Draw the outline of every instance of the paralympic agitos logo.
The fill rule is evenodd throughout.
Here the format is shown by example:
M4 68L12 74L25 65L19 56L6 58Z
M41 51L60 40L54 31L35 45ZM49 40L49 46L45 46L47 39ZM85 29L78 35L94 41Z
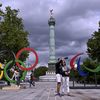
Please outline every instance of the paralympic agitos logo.
M85 66L84 67L88 72L84 72L81 68L80 63L81 57L78 56L80 56L84 54L85 53L79 53L75 55L70 61L71 70L72 69L74 69L74 66L76 58L79 57L77 63L77 70L80 76L87 76L90 71L91 72L95 73L100 71L100 65L95 68L96 69L91 69Z
M12 54L13 59L10 61L5 64L7 65L4 65L4 68L0 62L0 71L1 69L0 75L0 79L2 79L3 75L4 75L7 80L12 83L16 83L16 80L12 79L13 76L12 74L12 77L9 77L8 72L9 74L9 71L12 71L10 70L8 71L9 68L8 68L10 64L11 65L12 65L13 68L13 66L16 62L16 65L19 69L23 71L22 76L21 75L20 80L24 80L25 77L27 72L28 71L32 70L38 63L38 56L36 52L33 48L23 48L17 52L16 55L11 51L4 50L0 52L0 56L5 52L9 52L10 54L11 56ZM25 51L32 52L35 56L35 61L33 63L30 67L26 67L26 65L20 60L19 59L19 58L23 51L24 52ZM11 69L11 67L10 68Z

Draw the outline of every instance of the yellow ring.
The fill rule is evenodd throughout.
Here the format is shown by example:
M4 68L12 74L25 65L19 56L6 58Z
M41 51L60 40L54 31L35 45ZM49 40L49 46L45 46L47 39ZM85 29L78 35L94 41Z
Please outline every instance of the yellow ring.
M0 67L1 71L0 76L0 81L2 79L4 71L3 72L2 68L3 70L2 65L0 62Z

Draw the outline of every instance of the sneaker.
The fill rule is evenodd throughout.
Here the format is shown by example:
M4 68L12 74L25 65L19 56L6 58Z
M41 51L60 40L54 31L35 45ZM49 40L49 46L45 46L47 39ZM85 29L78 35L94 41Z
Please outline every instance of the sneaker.
M71 96L69 92L67 95L67 96Z
M19 85L18 87L20 88L22 86Z
M66 95L64 94L66 93L62 92L62 96Z
M63 96L59 93L58 93L54 96L61 96L59 97Z

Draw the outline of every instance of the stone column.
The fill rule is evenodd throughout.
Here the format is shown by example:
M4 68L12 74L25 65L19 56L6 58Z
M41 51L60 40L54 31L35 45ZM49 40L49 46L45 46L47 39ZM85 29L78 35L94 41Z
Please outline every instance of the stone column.
M49 60L48 65L49 71L55 71L55 65L56 61L55 52L55 20L51 14L49 21L48 22L50 30L50 34L49 47Z

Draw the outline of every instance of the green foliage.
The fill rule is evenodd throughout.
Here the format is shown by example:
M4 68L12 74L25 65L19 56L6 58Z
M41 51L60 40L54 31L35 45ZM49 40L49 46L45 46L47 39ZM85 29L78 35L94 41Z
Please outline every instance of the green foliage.
M97 67L98 63L97 62L92 60L88 58L86 58L83 62L83 66L85 66L89 68L94 69Z
M27 39L28 35L28 32L26 31L24 31L24 27L22 22L22 18L19 18L18 15L19 10L17 10L13 9L13 11L10 7L6 7L6 8L5 12L1 11L0 16L2 16L2 19L0 23L0 49L2 49L9 48L9 49L14 51L15 54L19 49L20 49L24 47L25 47L29 46L28 37Z
M37 78L39 78L39 76L45 75L47 70L48 70L48 68L44 66L41 66L37 68L34 70L34 76Z
M88 40L87 45L88 49L87 49L89 56L90 57L94 60L98 60L96 61L100 62L100 29L97 30L99 31L95 31L92 35L92 37ZM100 27L100 21L99 23L99 29Z
M99 27L98 31L95 31L92 35L90 39L88 40L87 45L88 48L87 49L89 57L93 60L92 61L86 60L84 63L84 65L92 69L96 68L100 63L100 21L99 23ZM95 81L92 79L94 79L94 75L93 74L95 73L90 73L89 74L89 75L87 79L89 81L93 81L91 82ZM100 81L100 72L99 72L97 73L95 74L97 74L96 79L97 77L97 82L99 82L100 84L99 79Z
M2 19L0 21L0 51L6 49L8 49L12 51L16 54L20 49L24 47L28 47L29 46L28 37L29 32L28 34L28 32L24 30L24 26L22 20L22 18L19 18L18 14L19 10L14 9L10 9L12 8L8 6L8 7L5 8L5 11L1 10L0 11L0 16ZM11 60L11 55L7 54L3 54L3 57L0 56L1 61L4 61L6 57L7 62L9 60ZM27 53L24 53L23 57L22 55L20 59L23 61L25 61L28 55L28 51Z
M85 77L85 81L88 85L88 82L90 84L94 84L95 82L95 76L96 74L97 83L100 83L99 81L100 79L100 72L96 73L91 72L87 71L84 67L85 66L91 69L95 69L98 65L98 63L97 62L92 60L93 59L87 58L83 61L83 64L81 66L82 70L89 73L88 76L84 77L78 76L80 75L75 76L77 82L84 83L84 79Z

